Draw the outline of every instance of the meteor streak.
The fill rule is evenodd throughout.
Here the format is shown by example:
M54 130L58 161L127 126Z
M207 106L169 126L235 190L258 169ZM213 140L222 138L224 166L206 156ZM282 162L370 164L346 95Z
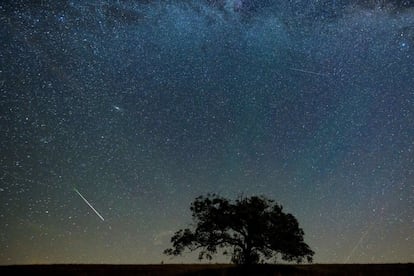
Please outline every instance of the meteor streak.
M372 228L374 224L375 223L371 223L370 227L368 229L360 238L356 244L353 248L350 253L345 260L345 263L348 263L350 259L354 254L354 253L368 234Z
M74 190L85 202L96 214L103 222L104 220L103 216L99 214L99 213L87 200L75 187Z
M297 68L287 68L294 71L301 72L303 73L316 75L321 76L328 76L328 74L326 73L315 72L313 71L305 70Z

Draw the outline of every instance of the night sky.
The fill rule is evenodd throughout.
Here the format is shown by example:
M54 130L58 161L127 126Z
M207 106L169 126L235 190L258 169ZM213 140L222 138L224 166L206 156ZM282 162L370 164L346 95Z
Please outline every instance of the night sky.
M239 196L264 195L275 200L296 217L305 233L305 241L315 252L314 261L318 263L414 262L414 11L410 4L387 5L345 4L352 1L261 1L256 0L140 1L45 1L1 1L0 10L0 264L65 263L125 263L198 262L194 255L171 259L163 254L173 233L191 223L190 204L196 196L214 193L234 199ZM105 220L100 218L79 194L83 196ZM219 257L212 262L227 262L231 260Z

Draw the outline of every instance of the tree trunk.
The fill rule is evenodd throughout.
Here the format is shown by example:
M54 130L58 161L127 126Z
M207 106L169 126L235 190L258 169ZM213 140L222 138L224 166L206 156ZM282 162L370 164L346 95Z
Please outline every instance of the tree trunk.
M246 243L246 247L244 248L243 255L243 262L245 265L249 265L253 264L252 251L252 247L250 241L247 241Z

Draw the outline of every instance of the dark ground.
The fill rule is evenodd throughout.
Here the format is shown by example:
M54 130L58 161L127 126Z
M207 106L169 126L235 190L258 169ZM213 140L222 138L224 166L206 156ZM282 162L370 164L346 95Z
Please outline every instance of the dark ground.
M78 265L74 264L62 265L22 265L0 266L0 275L4 276L9 275L81 275L85 276L90 275L115 275L119 276L130 275L160 276L179 275L215 275L219 276L242 275L405 275L410 276L414 275L414 264L330 264L324 265L320 264L310 265L259 265L247 267L231 265Z

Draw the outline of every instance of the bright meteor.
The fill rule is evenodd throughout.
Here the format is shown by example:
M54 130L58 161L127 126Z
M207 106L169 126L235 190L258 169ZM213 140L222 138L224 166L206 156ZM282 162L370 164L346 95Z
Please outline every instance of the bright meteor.
M99 213L87 200L75 187L74 190L85 202L97 215L103 222L104 220L103 216L99 214Z

